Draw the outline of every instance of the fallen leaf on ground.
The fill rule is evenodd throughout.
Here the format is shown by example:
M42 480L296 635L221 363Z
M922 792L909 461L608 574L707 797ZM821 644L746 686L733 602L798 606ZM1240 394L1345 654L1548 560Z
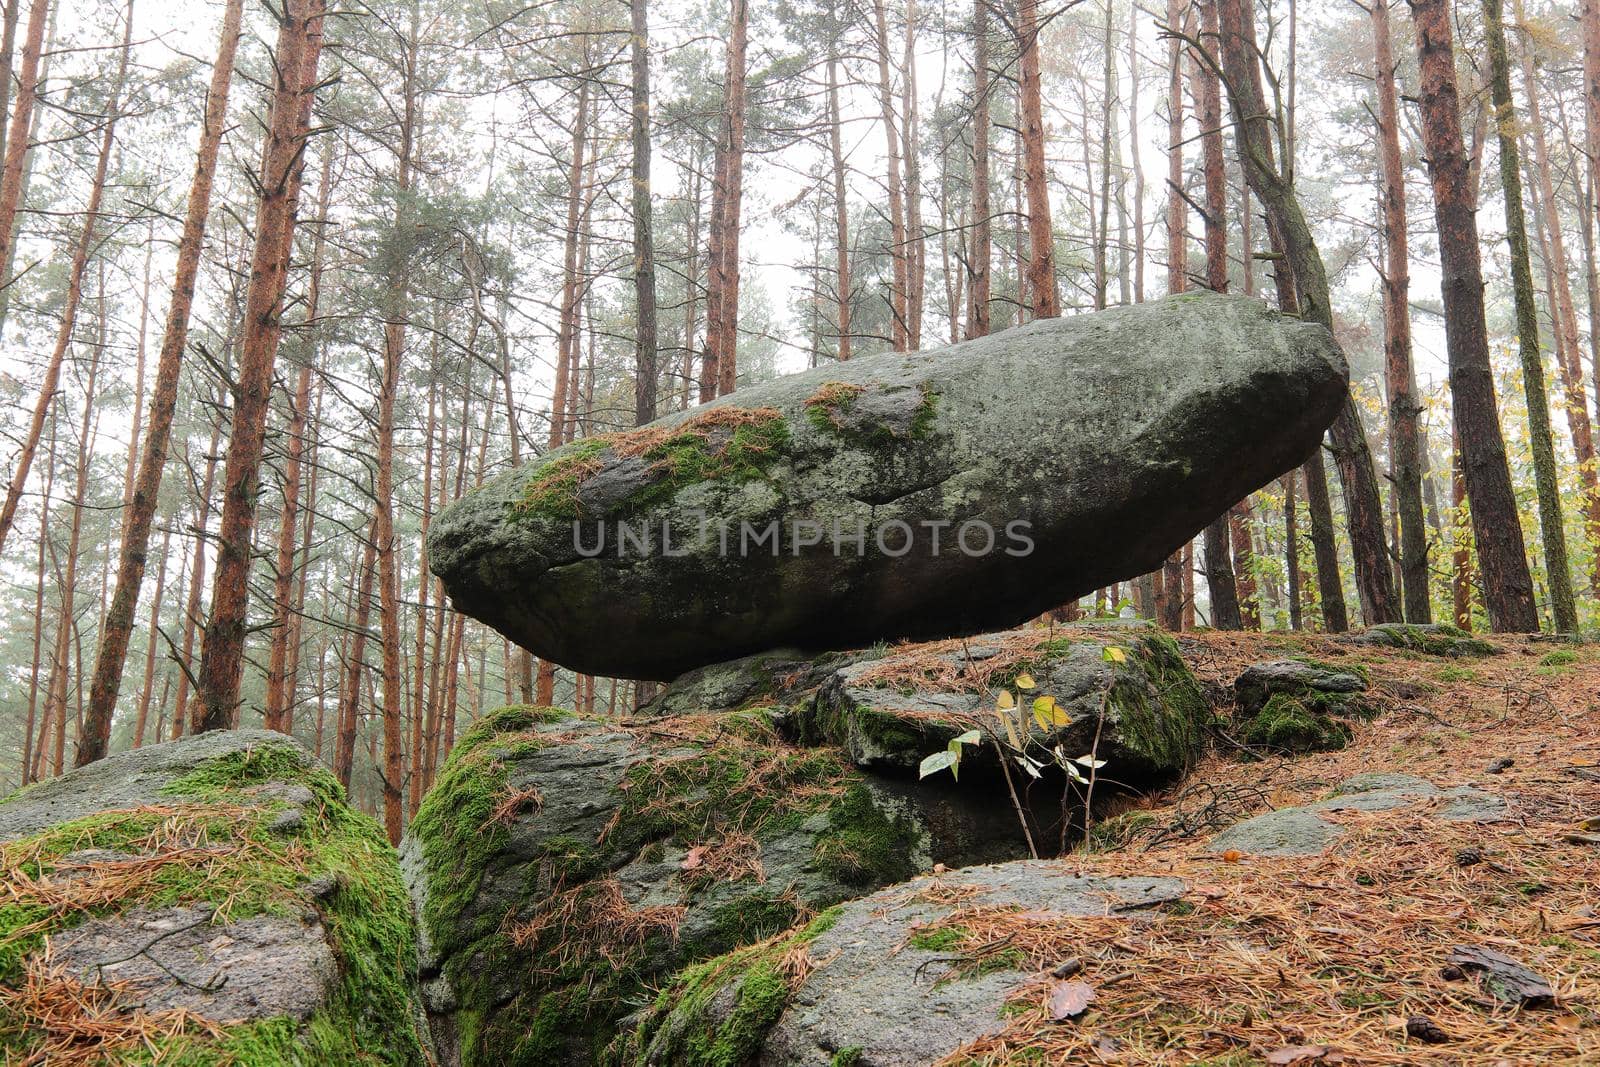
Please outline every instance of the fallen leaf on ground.
M683 870L690 870L698 868L704 864L704 855L708 850L708 846L698 845L690 848L680 865Z
M1052 1020L1062 1020L1075 1017L1083 1013L1091 1002L1097 998L1093 986L1081 981L1057 982L1053 987L1049 1002L1049 1009Z
M1274 1065L1286 1065L1321 1059L1327 1056L1329 1050L1328 1046L1313 1046L1301 1045L1283 1047L1267 1054L1265 1058L1266 1063Z

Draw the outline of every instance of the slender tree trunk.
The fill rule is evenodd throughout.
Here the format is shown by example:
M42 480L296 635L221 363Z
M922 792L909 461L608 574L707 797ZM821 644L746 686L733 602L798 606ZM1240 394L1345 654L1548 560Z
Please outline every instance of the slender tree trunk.
M1459 434L1466 485L1491 628L1501 632L1535 632L1540 626L1497 411L1488 348L1475 204L1468 180L1468 164L1461 130L1450 13L1446 0L1410 0L1418 40L1424 142L1431 164L1443 280L1443 293L1454 419Z
M49 427L44 490L41 497L41 513L37 544L35 607L27 715L20 772L22 785L30 784L36 776L35 763L34 732L38 710L39 681L42 653L46 566L46 548L50 540L50 516L56 461L57 429L58 419L53 410L49 420Z
M1379 147L1384 254L1384 270L1381 277L1384 321L1385 373L1388 404L1388 430L1395 508L1399 518L1398 553L1405 620L1423 624L1431 621L1426 538L1422 509L1418 417L1421 412L1413 370L1409 306L1409 259L1404 174L1399 139L1399 119L1388 0L1373 0L1370 11L1374 44L1375 81L1378 107L1376 131Z
M648 20L647 0L630 0L632 100L634 286L636 311L635 364L635 425L643 425L655 419L657 406L657 356L658 338L651 194L651 119Z
M283 479L283 500L277 537L274 585L274 619L265 697L264 718L266 729L289 733L289 710L294 703L295 677L289 672L290 642L297 629L291 621L297 572L296 555L302 471L311 401L311 389L317 344L310 331L315 329L319 309L328 207L331 191L332 151L324 153L318 196L318 221L313 245L305 324L307 331L291 405Z
M187 705L195 640L200 617L202 592L205 584L207 553L207 531L220 442L220 424L213 424L200 491L196 507L195 540L184 619L182 660L172 723L174 739L183 735L187 720Z
M842 125L839 96L838 32L836 23L826 66L829 137L833 205L835 220L835 277L837 357L840 362L848 361L852 354L852 284L850 256L848 204L845 164L842 142Z
M150 614L150 629L147 638L144 668L132 742L133 749L143 746L147 726L149 710L153 692L153 683L157 662L157 641L171 538L171 530L169 526L163 533L162 544ZM93 736L86 727L84 743L88 744ZM91 696L91 715L93 710Z
M193 724L196 732L224 728L235 722L243 673L252 547L266 419L282 322L284 296L321 45L324 0L286 0L276 48L276 81L259 181L260 196L239 358L233 392L232 430L224 468L222 510L210 617L204 635Z
M27 32L23 45L21 64L16 73L17 90L6 135L5 150L0 176L0 260L8 264L5 278L0 278L0 283L10 284L9 265L13 257L17 218L21 205L24 182L24 160L30 149L30 133L40 79L40 65L44 47L46 29L52 20L50 0L31 0ZM14 35L15 14L7 14ZM10 79L8 70L7 85L9 91ZM0 529L0 541L5 530ZM10 0L14 5L21 0Z
M972 228L970 246L967 256L967 312L965 336L969 339L988 335L991 328L991 311L992 209L990 183L989 144L991 120L990 95L989 0L975 0L973 29L974 39L974 95L972 147Z
M75 630L75 599L83 517L87 504L91 457L93 449L95 403L101 347L93 346L91 351L78 438L75 485L63 582L57 640L55 681L47 706L47 715L54 726L55 734L53 770L59 776L64 769L65 727L69 679L75 672L69 669L71 638Z
M405 355L411 280L409 254L396 254L387 279L384 303L383 348L377 418L374 536L377 556L382 657L383 799L385 829L392 844L399 844L404 821L405 751L401 724L405 692L402 674L400 592L394 514L395 407ZM395 187L397 207L395 226L396 245L404 249L413 229L411 200L413 167L418 121L416 78L419 60L418 9L413 5L403 64Z
M341 694L334 762L334 773L346 790L350 788L360 711L365 652L370 622L372 586L376 570L377 541L375 527L367 536L363 559L356 584L354 618L350 625L352 632L344 672L344 689Z
M748 36L748 0L731 0L729 37L724 88L724 114L719 142L710 237L708 244L708 292L704 358L701 383L701 402L733 392L737 377L737 342L740 268L739 249L742 202Z
M1204 226L1208 289L1225 294L1229 289L1226 217L1227 187L1221 119L1221 92L1218 77L1199 56L1191 56L1191 79L1197 104L1203 153L1205 198ZM1219 630L1238 630L1242 628L1240 593L1230 554L1230 512L1222 512L1204 530L1205 573L1211 600L1211 624ZM1201 3L1202 39L1214 40L1217 32L1216 0Z
M909 284L908 245L904 212L905 198L901 174L900 141L891 75L889 37L885 0L873 0L881 111L885 131L887 176L889 204L892 277L890 298L891 344L894 351L907 351L909 320L908 301Z
M1018 0L1017 31L1019 50L1019 89L1030 251L1027 274L1030 308L1034 318L1051 318L1060 316L1061 306L1054 258L1054 237L1045 158L1045 134L1042 110L1042 81L1038 44L1038 0Z
M1302 582L1299 552L1298 514L1296 497L1297 481L1296 472L1292 471L1281 478L1285 499L1285 510L1284 514L1286 598L1290 629L1297 631L1303 629Z
M1504 34L1502 0L1481 0L1491 69L1491 90L1500 150L1499 156L1513 284L1520 355L1550 597L1557 632L1577 631L1576 607L1573 598L1542 358L1539 347L1539 328L1521 186L1520 153L1510 81L1510 67ZM1587 413L1580 399L1579 413ZM1572 341L1576 346L1575 324Z
M1168 189L1166 219L1167 243L1167 290L1170 295L1187 290L1187 203L1183 195L1184 174L1183 155L1183 52L1181 42L1174 36L1169 45L1168 116ZM1167 629L1176 631L1182 628L1184 601L1182 594L1184 568L1181 550L1169 557L1163 567L1160 585L1156 590L1157 614L1160 624ZM1175 27L1183 20L1182 0L1168 0L1167 15L1168 24Z
M1472 627L1472 526L1469 517L1463 515L1467 508L1467 491L1459 444L1459 433L1454 433L1452 444L1451 486L1453 514L1452 533L1452 593L1454 624L1461 629L1470 631Z
M1263 95L1252 9L1242 0L1215 0L1219 4L1221 61L1227 80L1238 145L1248 183L1267 213L1277 243L1289 260L1304 318L1333 330L1331 298L1323 262L1293 186L1293 158L1285 158L1281 171L1274 159L1273 113ZM1401 611L1389 563L1381 499L1369 448L1353 397L1348 397L1330 430L1334 456L1343 483L1347 518L1363 614L1368 624L1398 620Z
M66 297L61 310L55 342L7 492L4 504L0 506L0 549L11 531L43 430L48 410L58 387L61 368L70 347L82 298L83 275L93 250L120 106L120 96L125 78L129 47L128 32L125 28L119 72L101 133L99 152L80 232L74 244L68 271ZM20 195L21 156L28 142L25 115L32 112L39 47L43 33L42 24L36 33L30 24L19 88L3 177L0 181L0 242L9 245ZM38 0L30 16L44 22L48 0ZM131 6L127 12L127 27L131 27ZM17 184L12 182L13 162L17 175Z
M906 303L908 349L921 349L922 323L925 299L926 243L922 220L920 172L920 143L915 51L917 16L916 0L904 0L905 25L903 58L901 72L904 169L905 173L904 197L905 203L907 284Z

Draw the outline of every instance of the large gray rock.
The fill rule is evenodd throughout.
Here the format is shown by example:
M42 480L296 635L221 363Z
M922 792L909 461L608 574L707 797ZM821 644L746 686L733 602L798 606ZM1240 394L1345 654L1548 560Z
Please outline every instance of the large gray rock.
M1279 316L1253 298L1193 294L1101 313L1044 321L938 351L871 356L754 386L694 412L670 416L641 429L583 440L500 476L440 514L430 528L429 559L457 606L544 657L584 673L665 679L702 665L776 647L841 648L900 638L936 638L1003 628L1098 587L1150 571L1226 507L1300 462L1316 447L1345 394L1348 371L1325 329ZM643 545L619 538L619 521L632 533ZM779 543L755 539L772 525Z
M514 707L487 716L457 744L401 846L402 865L421 925L420 969L440 1062L448 1067L514 1062L545 1065L593 1063L623 1017L654 983L680 966L779 934L804 914L931 869L1024 856L1026 844L1011 810L969 790L871 778L852 768L836 749L788 746L776 737L763 711L601 723L546 709Z
M961 950L961 913L967 909L1015 909L1048 923L1053 916L1158 914L1158 907L1181 900L1188 888L1180 878L1080 876L1056 863L1022 861L921 878L845 904L774 944L738 953L679 975L614 1051L613 1062L630 1067L696 1062L693 1051L709 1047L726 1051L725 1063L758 1063L767 1067L827 1067L842 1063L913 1067L942 1062L972 1041L1005 1029L1005 1008L1035 968L1021 951L997 952L986 958L967 957ZM797 955L806 961L793 988L782 977Z
M961 761L967 773L999 770L997 752L1019 745L1045 765L1058 745L1071 758L1092 752L1108 764L1103 777L1131 785L1170 776L1188 767L1200 753L1209 712L1197 682L1172 639L1149 626L1099 625L1069 629L1030 628L892 649L877 658L867 657L843 664L823 683L811 705L795 712L795 728L802 739L839 744L858 767L880 774L916 774L922 761L970 729L978 731L983 743L966 749ZM1034 700L1052 699L1058 711L1048 729L1030 712ZM995 710L1002 691L1009 693L1018 706L1008 713L1009 731Z
M1448 822L1494 822L1507 818L1511 812L1504 798L1469 786L1442 788L1423 778L1403 773L1371 772L1350 777L1337 785L1328 797L1306 805L1275 810L1237 823L1215 835L1208 846L1212 853L1236 852L1259 856L1308 856L1323 853L1345 835L1342 827L1320 813L1346 811L1386 811L1428 801L1433 803L1426 816Z

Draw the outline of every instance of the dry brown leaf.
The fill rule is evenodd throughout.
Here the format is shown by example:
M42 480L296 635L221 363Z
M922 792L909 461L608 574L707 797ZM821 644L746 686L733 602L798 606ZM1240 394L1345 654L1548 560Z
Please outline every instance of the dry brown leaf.
M1060 1021L1081 1015L1096 998L1095 989L1084 981L1056 982L1052 987L1049 1003L1050 1018Z
M687 870L697 869L703 865L705 853L709 850L709 846L697 845L690 848L680 865L682 869Z
M1315 1060L1321 1060L1329 1054L1328 1046L1317 1046L1299 1045L1280 1048L1267 1054L1265 1058L1266 1063L1273 1065L1286 1065Z

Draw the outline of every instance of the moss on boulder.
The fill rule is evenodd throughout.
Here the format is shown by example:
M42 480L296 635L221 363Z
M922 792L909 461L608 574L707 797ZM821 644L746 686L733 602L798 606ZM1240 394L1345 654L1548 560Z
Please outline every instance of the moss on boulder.
M0 806L0 865L6 884L0 918L0 1045L9 1060L74 1055L105 1062L268 1065L340 1063L421 1064L427 1062L415 982L413 925L393 851L372 819L349 809L339 784L290 738L261 730L211 733L117 755L20 792ZM69 1026L74 1012L93 1013L105 1023L94 1038Z
M1345 667L1302 658L1271 661L1249 665L1235 682L1234 730L1238 740L1247 746L1298 753L1341 749L1350 742L1353 723L1372 718L1381 708L1368 694L1369 679L1364 667Z
M1148 627L1106 626L1072 630L1025 629L895 648L882 657L842 666L821 688L813 705L799 715L794 728L801 740L839 744L859 767L880 773L914 774L924 758L943 749L958 735L976 728L985 743L968 748L962 766L996 770L998 743L1009 740L993 710L1003 690L1026 706L1048 696L1055 706L1048 728L1024 709L1019 740L1044 751L1060 745L1074 756L1094 749L1115 768L1107 774L1124 781L1160 778L1183 770L1199 753L1210 711L1174 640Z
M602 1061L608 1067L745 1067L750 1064L803 1065L871 1063L906 1067L943 1062L972 1040L1004 1029L1008 1007L1031 972L1040 972L1042 962L1018 945L1000 951L962 924L965 916L1017 912L1045 925L1058 917L1119 915L1138 921L1157 921L1159 906L1182 901L1188 887L1177 878L1081 876L1056 863L1024 861L968 868L913 880L839 905L777 937L679 971L611 1047Z
M1420 653L1425 655L1454 657L1491 655L1498 651L1494 645L1450 624L1385 623L1372 626L1346 639L1355 643L1375 645Z
M797 747L781 740L760 712L600 722L544 709L511 708L490 715L467 733L452 753L402 845L402 864L421 922L420 961L427 1004L442 1064L591 1064L652 986L677 968L764 940L820 909L932 867L933 820L915 800L873 782L830 747Z

